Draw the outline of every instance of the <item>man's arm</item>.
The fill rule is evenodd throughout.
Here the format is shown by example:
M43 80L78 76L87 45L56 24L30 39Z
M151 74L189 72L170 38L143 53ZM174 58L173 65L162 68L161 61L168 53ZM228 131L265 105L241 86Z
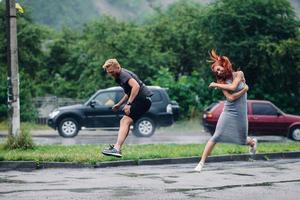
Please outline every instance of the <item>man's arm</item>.
M244 88L241 90L232 94L230 93L226 90L222 90L222 91L224 95L228 101L232 102L239 98L248 91L249 88L248 85L245 84Z
M132 103L136 97L139 92L140 87L136 80L132 78L131 77L128 81L129 86L132 88L131 91L130 95L128 99L128 103ZM130 113L130 109L131 105L126 104L124 108L124 111L126 115L129 115Z
M128 81L129 86L132 88L131 91L131 93L128 100L129 103L132 103L138 94L139 92L140 87L138 83L135 79L131 78Z
M128 95L126 93L122 98L117 104L120 106L124 104L127 100L128 99Z
M209 85L210 89L212 87L224 90L233 91L235 91L238 86L239 83L244 80L244 75L242 71L238 71L236 76L231 84L221 84L213 82Z
M115 113L118 109L119 110L120 107L127 101L128 97L128 96L126 93L119 102L112 107L112 109Z

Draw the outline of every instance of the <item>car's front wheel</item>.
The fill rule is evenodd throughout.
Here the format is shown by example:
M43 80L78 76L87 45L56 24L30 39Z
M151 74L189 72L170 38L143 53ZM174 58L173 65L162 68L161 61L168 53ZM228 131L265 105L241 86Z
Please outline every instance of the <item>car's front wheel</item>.
M59 124L58 131L60 136L68 138L73 137L74 137L78 134L79 128L78 123L75 119L71 118L65 118L61 120Z
M139 137L149 137L153 135L155 131L156 127L154 121L151 119L147 117L144 117L140 119L134 124L133 132L134 134L135 135Z
M296 126L296 127L291 128L289 135L289 138L294 139L292 140L300 141L300 126Z

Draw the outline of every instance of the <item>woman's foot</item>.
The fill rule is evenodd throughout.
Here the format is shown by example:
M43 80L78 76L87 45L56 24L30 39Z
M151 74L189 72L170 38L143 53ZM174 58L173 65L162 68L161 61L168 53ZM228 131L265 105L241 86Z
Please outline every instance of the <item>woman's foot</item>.
M201 172L204 165L204 163L203 162L199 162L198 164L194 169L195 171L200 172Z
M254 138L253 141L254 144L251 146L250 145L249 152L250 154L255 155L257 150L257 146L258 142L256 138Z

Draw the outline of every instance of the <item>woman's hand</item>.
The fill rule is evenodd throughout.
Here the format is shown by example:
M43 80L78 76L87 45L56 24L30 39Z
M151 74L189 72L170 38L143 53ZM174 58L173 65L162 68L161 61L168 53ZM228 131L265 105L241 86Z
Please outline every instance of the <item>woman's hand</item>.
M207 87L212 88L218 89L216 88L218 88L218 84L214 82L211 82L209 86Z
M249 86L246 84L245 83L244 88L247 92L249 90Z

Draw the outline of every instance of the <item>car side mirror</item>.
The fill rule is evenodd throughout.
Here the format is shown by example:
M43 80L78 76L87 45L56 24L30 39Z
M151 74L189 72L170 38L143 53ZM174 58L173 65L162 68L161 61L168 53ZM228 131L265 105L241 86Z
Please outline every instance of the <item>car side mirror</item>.
M96 103L96 101L95 100L91 100L89 103L89 104L91 107L95 107Z
M282 115L282 113L278 112L277 111L277 115L278 117Z

